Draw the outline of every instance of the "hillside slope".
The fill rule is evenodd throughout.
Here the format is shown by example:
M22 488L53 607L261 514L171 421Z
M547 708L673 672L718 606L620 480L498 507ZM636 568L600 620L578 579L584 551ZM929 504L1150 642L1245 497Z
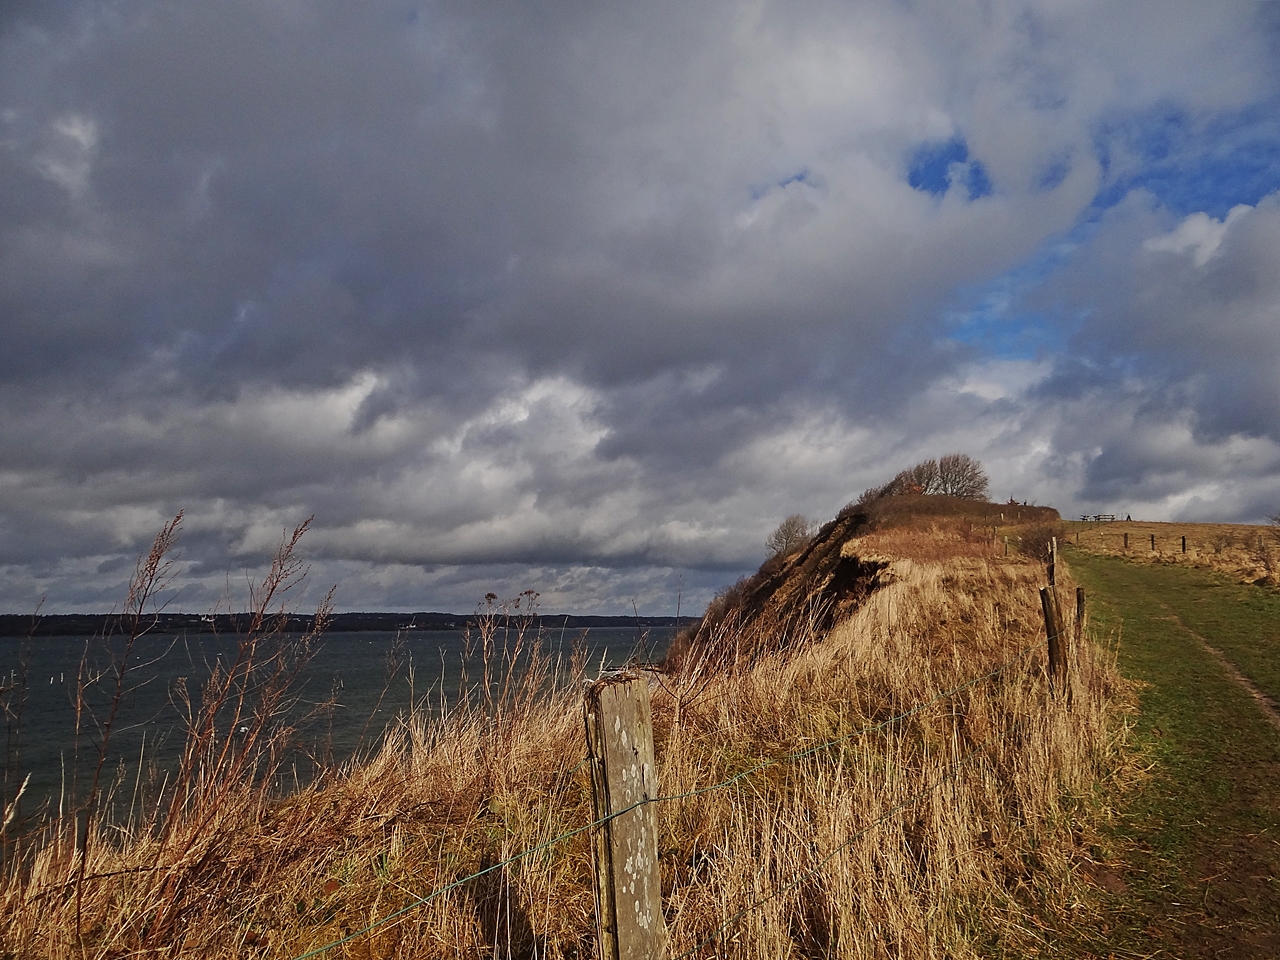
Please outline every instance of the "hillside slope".
M673 640L665 666L676 670L693 656L723 665L790 648L802 639L819 638L848 616L868 595L889 581L885 574L890 557L934 560L959 555L1004 555L1004 537L1019 541L1023 533L1038 528L1056 527L1061 521L1054 508L996 504L937 495L896 495L848 506L816 532L806 545L790 554L770 557L753 576L740 581L711 602L701 622Z
M1117 678L1106 655L1086 640L1074 645L1070 699L1049 691L1038 596L1044 567L1003 553L1003 534L984 529L985 514L946 513L932 502L926 512L838 517L803 550L764 569L707 635L714 643L667 672L649 672L657 774L658 862L671 956L901 958L1053 955L1043 918L1068 923L1097 899L1083 875L1097 814L1086 799L1117 760ZM169 806L165 778L121 785L129 816L114 824L97 821L77 845L75 811L55 812L27 836L9 837L0 889L0 957L256 956L473 957L581 958L595 955L590 774L584 760L581 656L564 672L534 644L527 656L506 658L498 635L493 660L473 665L470 691L439 714L427 705L389 728L376 751L299 789L251 773L209 781L209 789ZM766 623L789 624L787 634L771 635Z

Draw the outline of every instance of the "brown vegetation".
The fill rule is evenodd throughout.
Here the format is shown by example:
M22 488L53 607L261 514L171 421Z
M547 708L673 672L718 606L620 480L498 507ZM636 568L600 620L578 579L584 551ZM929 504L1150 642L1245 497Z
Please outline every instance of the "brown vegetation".
M1016 556L1023 537L1059 531L1059 514L1053 508L995 504L942 495L894 494L850 504L803 543L798 552L772 554L755 574L736 583L712 601L701 621L673 640L667 662L673 669L686 659L691 648L717 664L742 664L763 653L791 648L800 642L820 637L879 585L878 575L888 558L934 561L964 557L1006 556L1005 540L1011 540ZM1031 543L1029 558L1041 559L1038 545Z
M1269 526L1232 524L1120 521L1099 523L1074 521L1067 525L1070 543L1095 554L1123 556L1135 561L1182 564L1218 571L1240 581L1280 585L1280 525ZM1187 552L1182 551L1182 537L1186 538Z
M848 513L823 526L802 549L789 555L775 554L753 576L741 580L716 598L709 606L700 622L674 639L665 662L668 669L680 670L695 661L721 669L744 667L763 655L783 651L821 636L878 585L877 575L886 565L881 561L844 553L843 548L868 522L865 513Z
M1119 682L1110 659L1084 637L1073 645L1073 699L1053 698L1047 690L1038 596L1044 570L995 550L983 526L939 509L931 513L843 514L777 571L764 604L738 606L789 630L790 641L752 646L734 639L755 628L745 615L721 617L712 646L689 645L677 668L652 678L660 790L660 860L672 958L690 952L723 956L974 957L1047 948L1031 918L1046 911L1064 915L1092 895L1079 874L1090 811L1082 800L1116 758L1115 698ZM487 663L526 664L477 688L437 719L425 708L393 725L377 750L289 796L272 796L259 778L214 766L185 801L121 824L96 823L80 855L72 823L54 818L9 861L0 891L0 954L25 957L246 956L299 957L336 943L329 955L369 957L498 956L579 957L593 955L588 788L580 703L581 659L559 670L531 638L491 618L477 647ZM850 561L860 569L858 601L841 607L838 590L817 603L804 591L838 578ZM807 607L815 614L787 622L783 612ZM723 659L723 650L749 648L741 662ZM875 548L875 558L858 558L851 544Z

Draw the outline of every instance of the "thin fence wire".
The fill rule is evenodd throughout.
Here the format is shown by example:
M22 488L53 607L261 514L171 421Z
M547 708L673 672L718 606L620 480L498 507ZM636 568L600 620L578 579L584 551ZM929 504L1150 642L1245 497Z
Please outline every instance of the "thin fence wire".
M967 752L965 756L951 765L946 772L934 782L893 807L834 847L829 853L815 864L795 876L790 882L738 911L714 929L709 935L692 947L670 960L682 960L696 953L718 938L733 925L755 910L799 887L804 881L818 872L844 850L879 826L920 802L948 782L955 779L961 768L985 747L991 738L989 738Z
M451 883L340 939L316 948L297 956L293 960L307 960L359 938L410 912L419 908L448 892L459 888L494 871L499 870L607 822L649 801L641 801L628 808L573 829L513 856Z
M444 886L346 936L296 956L292 960L308 960L366 935L448 893L488 874L516 863L588 831L599 827L644 805L689 799L728 787L769 767L798 760L857 738L879 732L901 722L946 699L1000 675L1041 645L1038 641L1027 645L994 669L941 693L893 717L781 757L766 759L747 769L718 782L679 793L644 799L596 820L568 831ZM917 802L952 777L955 771L989 741L985 741L951 767L948 775L887 813L845 842L809 872L819 869L844 847L866 832ZM793 883L737 915L694 949L699 949L747 912L802 882L808 871ZM575 772L590 760L589 756L574 767Z

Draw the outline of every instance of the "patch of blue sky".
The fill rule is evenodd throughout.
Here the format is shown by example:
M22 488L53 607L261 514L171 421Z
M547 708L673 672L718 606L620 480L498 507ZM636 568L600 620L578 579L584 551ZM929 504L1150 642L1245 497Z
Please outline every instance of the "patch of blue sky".
M1064 351L1069 341L1069 334L1058 319L1012 309L1015 301L1003 287L1005 278L989 285L977 304L962 311L953 311L943 317L948 330L946 340L969 348L986 359L1001 360L1029 360Z
M985 168L980 161L975 160L970 162L967 174L967 184L969 191L969 197L970 201L993 194L993 187Z
M1253 204L1280 189L1280 99L1228 114L1196 118L1183 109L1165 107L1124 119L1114 119L1096 132L1095 147L1104 175L1102 188L1071 230L1046 242L1024 262L996 278L957 291L951 309L942 316L945 338L997 359L1025 359L1064 350L1085 317L1060 314L1049 316L1025 309L1027 294L1043 284L1096 230L1103 213L1136 189L1146 190L1163 206L1181 217L1199 211L1222 220L1235 204ZM912 187L937 189L941 150L932 155L934 166L922 163ZM1067 174L1067 163L1047 167L1039 186L1049 190ZM962 155L952 140L949 157Z
M807 168L800 171L778 181L778 187L783 188L793 183L807 183L810 178L810 172Z
M908 162L907 181L912 188L938 197L944 195L957 179L966 187L971 201L993 193L993 187L985 168L979 160L971 160L967 143L961 136L945 141L922 144L913 151Z
M1070 157L1065 155L1053 160L1041 173L1036 182L1036 187L1041 191L1047 192L1057 188L1065 179L1071 169Z
M1184 109L1166 106L1135 117L1112 120L1095 131L1094 144L1105 178L1091 209L1095 215L1119 202L1134 189L1148 190L1162 206L1180 215L1202 211L1219 220L1236 204L1255 205L1260 199L1280 189L1280 100L1271 100L1236 112L1209 117L1195 117Z
M1097 227L1096 223L1082 223L1072 230L1045 243L1029 258L1014 268L988 281L957 289L953 307L942 315L945 339L965 346L989 359L1010 360L1027 360L1065 351L1076 330L1084 323L1084 315L1066 318L1056 313L1051 316L1026 308L1027 294L1041 285L1064 264Z

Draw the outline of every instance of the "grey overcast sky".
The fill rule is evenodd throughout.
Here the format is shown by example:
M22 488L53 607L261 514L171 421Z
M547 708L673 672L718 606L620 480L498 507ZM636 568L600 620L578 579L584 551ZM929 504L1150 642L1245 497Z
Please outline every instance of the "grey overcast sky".
M763 558L766 533L790 512L826 519L865 489L924 457L965 451L987 465L993 496L1152 519L1258 521L1280 509L1280 2L873 0L542 2L10 0L0 6L0 610L105 611L119 603L135 557L178 509L186 510L176 608L203 612L227 596L235 606L285 528L315 514L304 548L317 587L337 583L340 609L472 609L483 594L539 590L546 611L666 614L693 609Z

